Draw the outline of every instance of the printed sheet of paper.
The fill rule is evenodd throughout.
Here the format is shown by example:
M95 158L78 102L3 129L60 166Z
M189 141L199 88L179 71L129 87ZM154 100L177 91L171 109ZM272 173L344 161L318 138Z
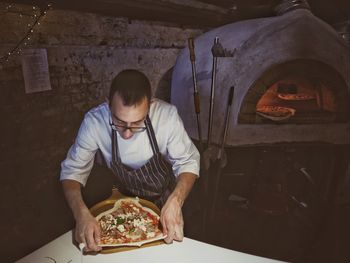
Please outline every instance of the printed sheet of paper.
M25 89L26 93L31 93L44 91L51 90L51 86L50 81L48 64L47 53L46 49L24 49L22 52L22 68L25 85Z

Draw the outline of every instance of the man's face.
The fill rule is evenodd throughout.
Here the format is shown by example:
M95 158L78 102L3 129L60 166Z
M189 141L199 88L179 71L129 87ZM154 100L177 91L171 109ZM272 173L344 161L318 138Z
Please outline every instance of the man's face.
M131 138L135 134L131 129L126 129L122 127L145 127L144 121L148 113L149 107L149 102L146 96L141 102L136 105L129 106L125 106L121 97L117 94L115 94L111 103L111 112L113 124L118 128L118 131L122 138L127 139Z

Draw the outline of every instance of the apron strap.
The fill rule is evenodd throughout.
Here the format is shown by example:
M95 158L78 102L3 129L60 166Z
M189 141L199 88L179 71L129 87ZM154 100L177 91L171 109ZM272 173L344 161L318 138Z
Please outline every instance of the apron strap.
M145 122L147 129L148 137L149 137L152 148L154 155L158 154L159 153L159 149L157 141L155 135L153 127L150 120L149 115L147 115L145 121Z
M113 128L112 130L112 161L115 163L121 163L121 161L118 150L117 133Z

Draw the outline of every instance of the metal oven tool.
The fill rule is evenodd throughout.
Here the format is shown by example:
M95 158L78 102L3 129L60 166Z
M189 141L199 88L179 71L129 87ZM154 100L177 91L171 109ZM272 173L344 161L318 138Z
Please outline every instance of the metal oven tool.
M228 99L225 122L223 138L222 137L221 145L217 158L217 168L216 173L214 179L214 189L212 202L211 204L210 217L212 220L215 214L215 210L219 191L219 186L221 179L222 169L226 166L227 162L226 157L224 160L223 158L224 154L226 156L224 148L228 132L229 125L230 121L230 115L232 103L234 92L234 87L233 85L230 89Z
M201 126L200 115L200 95L198 90L197 81L196 65L195 50L194 41L193 37L188 39L188 44L192 69L192 74L194 93L194 103L197 121L197 129L199 141L199 150L201 153L203 149L202 140Z

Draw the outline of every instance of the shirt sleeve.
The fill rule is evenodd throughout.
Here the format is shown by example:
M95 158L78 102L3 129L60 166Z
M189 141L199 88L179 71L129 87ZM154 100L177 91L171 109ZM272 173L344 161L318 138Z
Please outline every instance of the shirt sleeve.
M78 134L74 143L69 150L66 158L61 164L61 169L60 180L64 180L68 179L77 181L85 186L86 183L94 163L94 157L98 147L96 140L95 141L96 136L94 136L93 123L90 116L87 113L80 127Z
M195 174L199 177L200 157L199 152L191 140L187 133L185 129L182 121L175 107L174 106L168 119L169 121L168 126L170 127L169 132L167 146L168 157L170 162L171 162L173 171L175 176L185 172L189 172Z

